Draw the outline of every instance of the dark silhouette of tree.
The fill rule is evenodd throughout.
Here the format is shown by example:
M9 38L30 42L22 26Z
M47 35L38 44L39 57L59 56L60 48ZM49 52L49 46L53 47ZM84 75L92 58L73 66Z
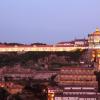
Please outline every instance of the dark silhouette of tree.
M29 90L34 94L35 98L38 98L39 100L47 100L47 87L44 85L37 83L38 84L28 85L24 88L24 90L28 90L29 92ZM40 98L41 98L42 99L40 99Z
M0 87L0 100L6 100L9 95L10 95L6 90L6 89Z
M21 98L19 94L12 94L14 95L9 95L7 98L7 100L24 100L22 99Z
M33 43L30 45L46 45L48 44L42 43L36 42L38 43Z

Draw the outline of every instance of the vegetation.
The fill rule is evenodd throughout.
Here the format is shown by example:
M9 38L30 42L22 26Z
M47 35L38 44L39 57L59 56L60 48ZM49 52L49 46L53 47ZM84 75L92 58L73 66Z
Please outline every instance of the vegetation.
M60 68L62 66L67 66L78 65L80 60L83 54L84 56L84 52L87 52L84 50L85 51L77 50L76 51L66 52L18 52L4 53L0 53L0 67L7 66L11 66L11 67L16 65L17 64L18 64L25 67L32 67L38 70L47 69L44 67L50 68L48 69L56 68Z
M96 70L95 74L98 82L98 90L100 93L100 72L97 72Z
M10 94L7 92L5 88L1 88L0 86L0 100L7 100L7 98Z

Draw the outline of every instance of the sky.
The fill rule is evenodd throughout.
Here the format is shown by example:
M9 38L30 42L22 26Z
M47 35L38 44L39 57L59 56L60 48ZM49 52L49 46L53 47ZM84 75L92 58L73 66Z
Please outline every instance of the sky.
M100 0L0 0L0 42L10 42L25 43L27 44L39 42L50 44L54 44L58 42L64 41L68 41L72 40L76 38L86 38L89 33L94 32L97 27L100 28Z

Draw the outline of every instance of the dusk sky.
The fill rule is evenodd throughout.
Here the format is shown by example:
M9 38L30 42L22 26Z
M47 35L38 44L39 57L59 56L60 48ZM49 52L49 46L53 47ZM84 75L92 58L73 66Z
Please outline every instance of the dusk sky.
M53 44L61 41L67 41L72 40L75 38L82 38L87 37L88 33L95 31L96 27L100 28L100 0L0 0L0 42L10 42L25 43L29 43L40 42Z

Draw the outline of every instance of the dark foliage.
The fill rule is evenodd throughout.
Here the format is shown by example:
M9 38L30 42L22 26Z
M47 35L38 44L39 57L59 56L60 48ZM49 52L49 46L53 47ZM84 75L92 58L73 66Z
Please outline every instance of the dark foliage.
M9 95L11 95L5 90L7 89L1 88L0 89L0 100L6 100Z
M34 94L34 98L37 98L39 100L47 100L47 87L44 85L37 83L38 84L28 85L24 88L24 92L26 90L30 91Z
M41 64L40 66L45 65L42 63L46 63L50 65L55 65L53 66L57 65L58 67L61 66L65 65L69 65L71 63L67 63L71 61L78 62L80 58L84 51L76 50L77 51L67 52L33 52L17 53L18 52L4 53L2 54L1 52L0 57L0 64L1 68L3 66L13 66L17 64L20 64L24 66L28 65L28 62L31 61L30 64L30 65L34 65L32 64L37 63L38 65L38 60L41 59L42 59ZM66 63L62 63L64 62L60 61L60 56L66 57L64 59L68 62ZM51 57L51 55L54 55L54 57ZM48 59L48 61L44 60L47 59Z

